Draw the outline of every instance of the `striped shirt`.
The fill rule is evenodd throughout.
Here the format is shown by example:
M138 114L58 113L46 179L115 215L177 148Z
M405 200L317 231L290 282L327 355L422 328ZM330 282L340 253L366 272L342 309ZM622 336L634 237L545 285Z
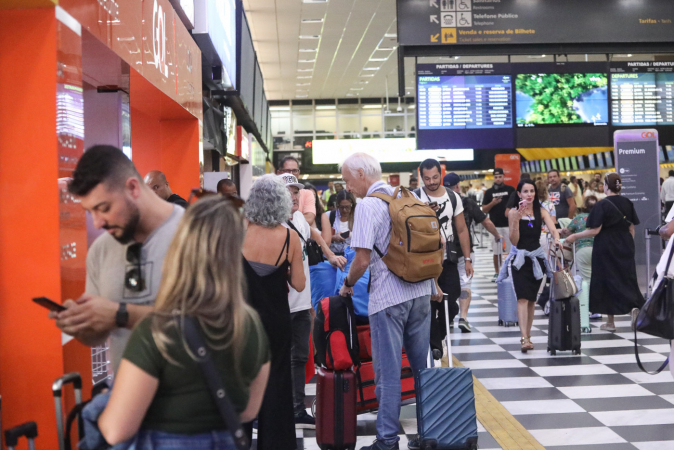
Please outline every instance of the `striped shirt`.
M368 309L368 314L372 315L389 307L420 297L436 293L435 282L431 280L415 283L404 282L389 270L376 251L372 251L369 267L371 280L371 285ZM364 197L358 204L355 213L351 244L351 248L362 248L373 250L375 244L380 251L385 252L389 244L392 227L389 211L388 204L380 199L372 197ZM381 181L377 181L368 190L367 195L376 192L393 195L394 188Z

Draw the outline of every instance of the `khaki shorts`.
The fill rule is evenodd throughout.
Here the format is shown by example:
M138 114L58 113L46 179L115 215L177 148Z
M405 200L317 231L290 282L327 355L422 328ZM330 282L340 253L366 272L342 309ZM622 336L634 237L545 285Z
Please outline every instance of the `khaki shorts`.
M506 246L504 253L509 253L511 248L511 244L509 238L509 227L496 227L497 231L503 238L505 242ZM498 251L503 251L502 242L495 242L490 234L490 239L492 239L492 250L494 255L498 255Z

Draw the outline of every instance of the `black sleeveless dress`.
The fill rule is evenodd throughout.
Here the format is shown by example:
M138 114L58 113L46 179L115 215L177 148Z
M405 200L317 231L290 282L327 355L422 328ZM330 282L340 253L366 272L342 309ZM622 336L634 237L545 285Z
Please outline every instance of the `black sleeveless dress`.
M277 268L267 275L260 276L244 257L244 267L248 288L248 302L258 313L268 338L271 352L271 361L269 379L258 418L257 450L292 450L297 448L293 407L291 363L291 322L288 298L288 282L287 277L289 265L288 256L290 234L288 229L286 239L276 264ZM285 262L278 264L285 251Z
M542 280L537 280L534 275L533 266L533 261L527 256L523 265L519 270L511 266L513 282L516 294L518 299L525 299L532 302L536 302L538 293ZM542 218L539 217L532 220L526 219L521 219L519 225L519 231L520 235L518 244L515 246L519 249L523 249L529 251L534 251L540 247L540 239L542 227ZM545 275L545 260L542 258L538 258L542 270Z

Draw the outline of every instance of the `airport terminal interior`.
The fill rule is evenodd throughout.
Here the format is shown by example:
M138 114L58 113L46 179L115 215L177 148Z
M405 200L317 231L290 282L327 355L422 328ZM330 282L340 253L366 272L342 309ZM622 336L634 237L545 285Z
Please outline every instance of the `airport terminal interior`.
M469 296L470 304L453 319L448 341L429 355L433 370L467 374L470 381L466 431L453 428L467 413L459 408L438 420L444 433L469 434L477 438L428 442L431 425L421 409L422 392L404 356L398 437L384 437L374 388L378 373L364 383L355 364L356 407L342 419L325 412L333 403L321 398L324 370L336 377L312 331L307 352L304 409L295 405L296 449L428 449L674 450L674 370L661 367L670 356L674 329L674 291L665 287L674 274L666 264L674 199L674 1L663 0L0 0L0 186L4 197L0 217L0 448L74 449L87 428L69 411L115 380L114 339L129 323L126 301L152 307L156 293L140 301L127 270L114 324L101 342L87 341L54 319L68 299L79 299L94 286L91 246L109 230L70 184L92 146L120 148L148 187L162 199L190 208L215 193L249 202L267 174L281 174L306 222L318 231L296 245L322 252L312 239L326 240L324 268L343 256L347 266L362 255L350 246L362 198L352 198L349 162L363 154L379 163L382 182L400 190L416 190L424 208L442 214L429 190L448 188L445 203L455 190L464 208L462 222L472 244L472 278L466 274L466 254L459 258L456 305ZM603 234L584 235L585 244L560 243L556 260L552 232L539 217L551 217L561 238L600 227L615 193L629 206L622 241L610 241L623 252L596 251ZM312 326L325 314L324 298L333 299L348 282L348 267L323 279L312 261L307 264L307 306ZM533 320L528 337L517 320L526 308L512 272L517 264L536 274L544 260L552 262L554 277L536 277ZM641 307L608 315L593 296L609 295L595 287L609 271L636 289L630 300ZM371 266L354 290L352 313L360 328L372 323L372 268L382 261L372 252ZM542 225L541 254L519 253L498 276L518 223L521 229ZM250 443L197 448L291 450L276 440L261 416L246 426ZM504 205L518 186L540 194L531 213L508 221ZM126 253L125 265L137 269L144 287L145 256ZM644 307L663 297L662 311L648 328ZM529 204L515 195L507 210L523 214ZM308 190L315 206L307 216L301 193ZM568 298L555 297L564 282L574 285ZM509 297L513 297L514 320L503 319ZM593 248L594 256L575 257L575 248ZM466 401L449 391L443 405ZM569 346L553 344L560 334L577 343ZM367 385L373 406L366 406L362 388ZM464 232L450 227L448 244ZM355 442L349 441L349 421L355 423ZM446 249L437 267L451 259ZM582 271L591 262L592 276ZM505 239L495 242L496 229Z

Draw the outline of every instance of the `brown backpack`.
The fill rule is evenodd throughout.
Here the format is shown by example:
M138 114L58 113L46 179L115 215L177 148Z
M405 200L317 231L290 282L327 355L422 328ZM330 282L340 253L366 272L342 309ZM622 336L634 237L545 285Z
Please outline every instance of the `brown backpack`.
M386 265L389 270L404 281L410 283L415 283L430 279L436 279L442 272L443 253L440 234L440 225L435 213L430 207L419 200L404 187L398 187L391 196L381 193L374 193L367 196L379 198L388 204L392 227L388 249L385 255L374 245L374 249ZM397 198L400 191L401 197Z

